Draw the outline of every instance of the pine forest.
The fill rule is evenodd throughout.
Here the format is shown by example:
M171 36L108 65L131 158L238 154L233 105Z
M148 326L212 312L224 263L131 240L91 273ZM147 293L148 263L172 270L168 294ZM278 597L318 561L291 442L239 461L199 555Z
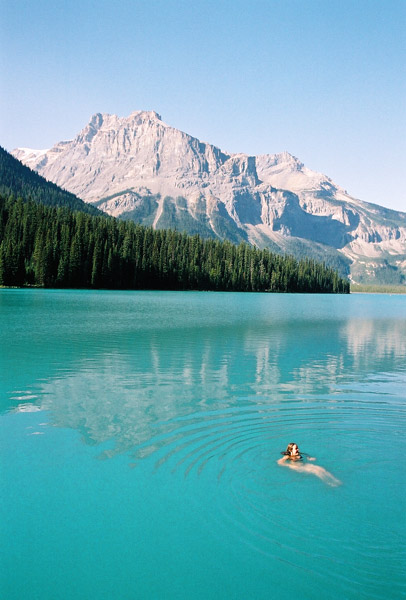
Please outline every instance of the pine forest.
M47 206L30 200L25 202L12 196L0 196L0 286L36 286L52 288L144 289L241 291L270 292L349 293L349 281L341 278L336 271L310 259L299 260L258 249L243 242L237 246L228 241L204 240L198 235L191 236L172 230L156 230L127 221L121 221L104 216L94 216L81 211L73 211L66 207Z

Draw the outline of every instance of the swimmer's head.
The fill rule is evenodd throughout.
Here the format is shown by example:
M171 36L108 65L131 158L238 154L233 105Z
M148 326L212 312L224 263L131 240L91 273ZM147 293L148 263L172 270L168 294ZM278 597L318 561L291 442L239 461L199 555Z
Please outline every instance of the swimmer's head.
M292 456L300 456L300 452L298 447L296 443L291 443L289 444L288 445L285 454L285 455Z

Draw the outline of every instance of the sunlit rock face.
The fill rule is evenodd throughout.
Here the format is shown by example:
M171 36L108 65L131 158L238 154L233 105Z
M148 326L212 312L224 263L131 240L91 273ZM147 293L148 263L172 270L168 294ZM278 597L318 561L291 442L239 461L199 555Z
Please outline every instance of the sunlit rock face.
M333 265L356 281L366 283L404 283L406 278L406 213L401 213L355 199L325 175L312 171L287 152L271 155L249 156L245 154L230 154L167 125L155 111L136 111L124 118L106 114L96 114L74 140L60 142L49 150L15 149L13 155L48 179L112 215L158 228L174 228L208 237L227 238L234 242L246 241L257 246L300 256L307 255Z

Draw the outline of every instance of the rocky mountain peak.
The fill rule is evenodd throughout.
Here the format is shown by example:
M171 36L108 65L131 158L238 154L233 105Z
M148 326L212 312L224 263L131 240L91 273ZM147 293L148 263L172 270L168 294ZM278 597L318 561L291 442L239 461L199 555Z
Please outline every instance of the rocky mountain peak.
M104 115L100 113L95 113L91 118L88 125L93 127L97 130L98 129L102 126L104 118L110 115Z
M140 120L140 121L144 120L145 121L154 121L154 120L158 121L162 121L162 117L155 111L134 111L129 115L128 120L135 118Z
M406 256L406 216L358 201L323 174L311 170L289 152L251 156L244 154L230 154L166 124L157 112L137 110L126 117L96 113L74 140L57 144L48 151L34 151L26 148L14 150L14 155L42 175L81 198L118 217L127 218L156 227L171 227L188 232L240 241L245 240L253 244L295 254L308 253L320 260L329 260L347 270L350 263L355 278L359 269L365 276L375 271L384 261L406 280L406 260L397 257Z
M77 143L90 142L97 133L105 134L107 132L134 129L140 126L158 125L164 125L160 115L154 111L134 111L127 117L120 117L106 113L97 113L92 116L89 122L73 141Z

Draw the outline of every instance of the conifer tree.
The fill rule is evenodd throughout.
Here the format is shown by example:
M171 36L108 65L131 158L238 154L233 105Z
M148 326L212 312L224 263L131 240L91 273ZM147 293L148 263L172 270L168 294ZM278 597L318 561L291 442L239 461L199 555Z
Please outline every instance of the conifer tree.
M20 202L11 197L7 199L0 197L0 285L34 285L56 287L82 287L128 289L208 289L226 291L319 292L349 293L349 282L340 278L336 271L309 259L298 261L291 257L285 257L252 247L245 243L236 246L227 241L203 240L197 235L191 236L173 231L155 230L130 223L92 216L59 208L48 207L31 202Z

